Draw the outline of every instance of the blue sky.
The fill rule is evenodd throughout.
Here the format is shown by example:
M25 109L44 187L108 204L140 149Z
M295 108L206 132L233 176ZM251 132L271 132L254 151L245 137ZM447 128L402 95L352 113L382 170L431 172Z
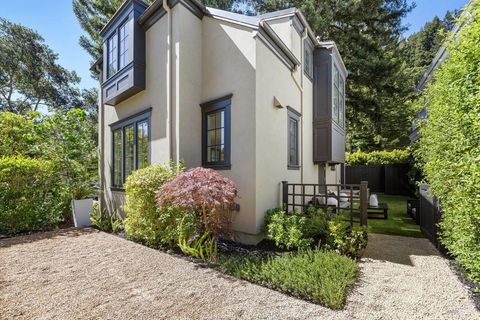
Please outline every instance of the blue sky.
M19 23L36 30L45 38L46 42L55 52L59 54L59 63L66 68L70 70L75 70L82 79L80 86L83 88L89 88L97 86L96 81L91 78L89 70L90 64L90 57L78 44L78 39L82 31L71 9L71 0L0 0L0 16L14 22ZM463 7L469 0L416 0L417 6L407 17L405 23L410 26L410 30L406 34L417 31L428 21L429 21L436 15L443 17L446 11Z

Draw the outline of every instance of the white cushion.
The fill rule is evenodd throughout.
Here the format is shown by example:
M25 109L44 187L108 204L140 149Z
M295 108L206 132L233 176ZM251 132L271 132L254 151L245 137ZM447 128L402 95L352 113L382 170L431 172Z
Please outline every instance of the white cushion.
M329 197L327 200L327 205L332 206L333 206L337 207L338 205L338 201L337 199L333 197Z
M350 196L346 193L340 193L340 199L339 197L340 202L348 202Z
M369 205L373 207L377 207L378 205L378 199L376 194L371 194L369 201Z

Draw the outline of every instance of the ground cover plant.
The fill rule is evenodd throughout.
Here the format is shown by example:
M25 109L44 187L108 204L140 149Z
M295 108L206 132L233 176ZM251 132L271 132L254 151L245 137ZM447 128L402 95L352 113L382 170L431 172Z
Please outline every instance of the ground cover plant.
M459 31L447 44L448 58L435 73L435 79L419 99L420 107L426 100L429 115L428 120L421 124L421 135L418 153L418 159L432 194L439 198L442 210L442 218L440 225L442 242L460 265L466 270L470 278L476 282L480 283L480 163L480 31L480 1L474 0L465 10Z
M219 260L218 269L223 272L239 278L257 283L316 303L323 304L333 309L340 309L343 305L348 291L356 281L358 273L356 262L352 259L331 251L313 250L294 252L264 257L260 256L222 255Z
M409 163L411 156L410 150L406 149L395 149L390 151L376 151L368 152L358 151L350 153L346 152L346 163L349 165L377 165L388 164L405 163Z

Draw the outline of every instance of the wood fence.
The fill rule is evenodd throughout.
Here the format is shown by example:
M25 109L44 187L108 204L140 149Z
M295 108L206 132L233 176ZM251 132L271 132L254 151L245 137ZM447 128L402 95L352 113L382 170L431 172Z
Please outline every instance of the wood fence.
M388 165L371 165L349 166L345 166L344 179L343 181L347 184L358 184L362 181L367 181L371 192L383 193L393 195L404 195L409 196L413 194L409 182L408 173L410 170L410 164L390 164Z

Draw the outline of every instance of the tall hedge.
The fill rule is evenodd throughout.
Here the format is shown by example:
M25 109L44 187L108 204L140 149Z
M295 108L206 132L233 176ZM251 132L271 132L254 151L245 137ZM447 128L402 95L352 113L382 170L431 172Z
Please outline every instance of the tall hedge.
M368 152L358 151L351 153L346 153L346 163L349 165L380 165L389 164L404 163L408 163L410 159L410 151L407 149L403 150L397 149L389 151L378 151Z
M422 124L419 154L427 181L430 185L432 193L440 199L443 210L443 218L440 224L441 230L441 240L474 281L480 282L480 1L476 0L472 2L467 10L472 12L464 14L463 27L455 37L447 44L448 58L436 72L434 82L428 87L420 101L426 99L430 118Z
M22 156L13 156L11 157L0 157L0 234L13 234L21 232L39 231L54 228L62 219L62 208L61 203L58 198L58 194L61 188L59 179L57 177L54 164L50 161L30 158Z

